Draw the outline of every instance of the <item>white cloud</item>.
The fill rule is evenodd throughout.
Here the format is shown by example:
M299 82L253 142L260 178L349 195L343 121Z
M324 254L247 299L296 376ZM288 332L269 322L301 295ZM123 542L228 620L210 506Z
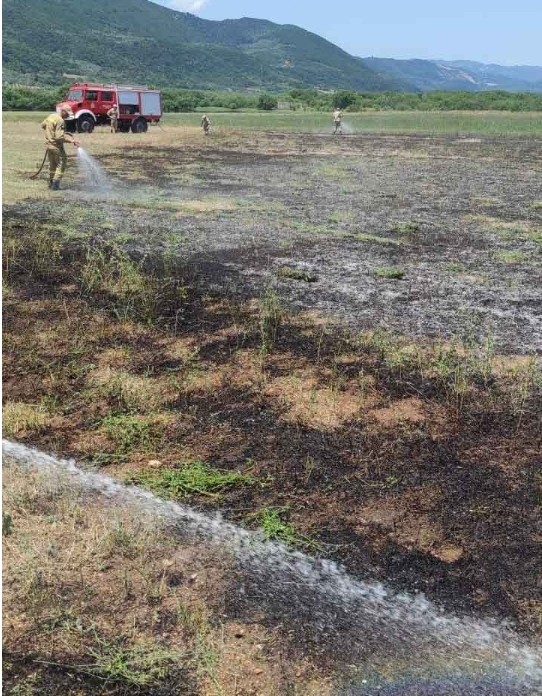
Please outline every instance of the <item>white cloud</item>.
M203 6L207 4L208 0L152 0L156 3L167 7L171 9L180 11L189 12L196 12L200 10Z

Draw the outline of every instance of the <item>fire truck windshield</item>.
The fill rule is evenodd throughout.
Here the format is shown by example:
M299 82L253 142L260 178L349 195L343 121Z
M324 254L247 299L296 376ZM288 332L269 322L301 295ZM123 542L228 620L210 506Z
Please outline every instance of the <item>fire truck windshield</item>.
M83 96L83 91L80 89L75 89L69 91L67 96L66 99L73 100L75 101L82 100Z

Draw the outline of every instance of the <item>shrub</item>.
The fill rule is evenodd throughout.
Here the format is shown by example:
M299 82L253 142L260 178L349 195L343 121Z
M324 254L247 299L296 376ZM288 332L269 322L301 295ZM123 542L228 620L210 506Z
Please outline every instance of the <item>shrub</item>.
M260 110L264 110L269 111L278 108L278 99L272 95L266 94L261 94L258 99L257 108Z

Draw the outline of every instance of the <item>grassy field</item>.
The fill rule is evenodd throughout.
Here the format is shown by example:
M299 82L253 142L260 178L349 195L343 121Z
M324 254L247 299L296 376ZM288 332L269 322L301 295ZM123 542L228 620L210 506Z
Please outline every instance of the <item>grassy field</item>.
M40 126L41 122L46 116L47 112L12 112L3 114L3 202L7 204L28 198L50 198L50 193L44 183L47 170L46 162L40 179L34 180L29 177L39 168L45 152L43 132ZM147 146L165 147L173 141L189 142L201 138L200 129L195 126L191 128L177 124L173 129L152 128L143 138L134 138L133 134L111 134L107 127L97 128L91 136L83 135L79 136L82 145L93 155L104 155L115 151L121 156L123 151L143 142ZM71 145L67 145L68 161L67 181L73 176L76 151Z
M344 121L345 133L414 133L438 135L505 135L542 136L542 117L540 113L478 112L405 112L389 111L346 115ZM3 112L3 170L4 180L3 199L6 204L22 198L34 197L41 198L49 195L40 182L30 180L29 176L38 168L43 156L43 135L39 125L47 112ZM330 115L318 112L245 112L241 113L212 113L213 143L236 132L257 131L275 131L296 133L325 134L332 131ZM131 134L112 136L106 127L97 128L91 136L81 136L81 142L93 154L104 154L113 150L120 152L137 144L166 147L171 143L201 141L200 114L196 113L165 114L160 127L151 128L140 140ZM70 146L67 151L71 157L75 153Z
M388 132L392 133L471 134L477 133L491 135L515 134L542 135L542 115L538 113L474 112L420 112L390 111L344 114L343 125L346 133L369 133ZM237 128L245 130L276 130L292 132L326 133L334 128L329 114L318 112L252 112L250 113L217 113L212 115L211 120L214 128ZM164 120L164 125L180 124L191 125L198 121L199 114L167 114Z
M347 130L355 133L372 132L450 134L471 134L504 135L509 134L542 135L542 114L538 112L489 112L458 111L442 112L404 111L379 111L360 113L346 113L343 120ZM330 114L321 112L283 111L264 112L262 111L213 113L211 118L214 128L250 130L275 130L291 132L325 133L333 129ZM186 126L198 126L202 113L169 113L164 116L162 123L163 127ZM35 112L4 112L3 117L4 123L8 124L23 121L38 121L47 114Z

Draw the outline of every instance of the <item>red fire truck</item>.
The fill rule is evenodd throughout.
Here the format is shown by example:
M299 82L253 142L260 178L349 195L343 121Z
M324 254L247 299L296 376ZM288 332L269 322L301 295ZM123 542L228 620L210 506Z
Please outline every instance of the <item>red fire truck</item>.
M123 132L145 133L150 122L158 123L162 115L162 107L160 91L137 86L110 84L75 83L69 89L64 100L55 106L58 113L63 106L69 106L74 114L74 118L66 121L68 131L75 132L91 133L96 125L109 123L107 113L116 103L119 113L118 120L119 130Z

